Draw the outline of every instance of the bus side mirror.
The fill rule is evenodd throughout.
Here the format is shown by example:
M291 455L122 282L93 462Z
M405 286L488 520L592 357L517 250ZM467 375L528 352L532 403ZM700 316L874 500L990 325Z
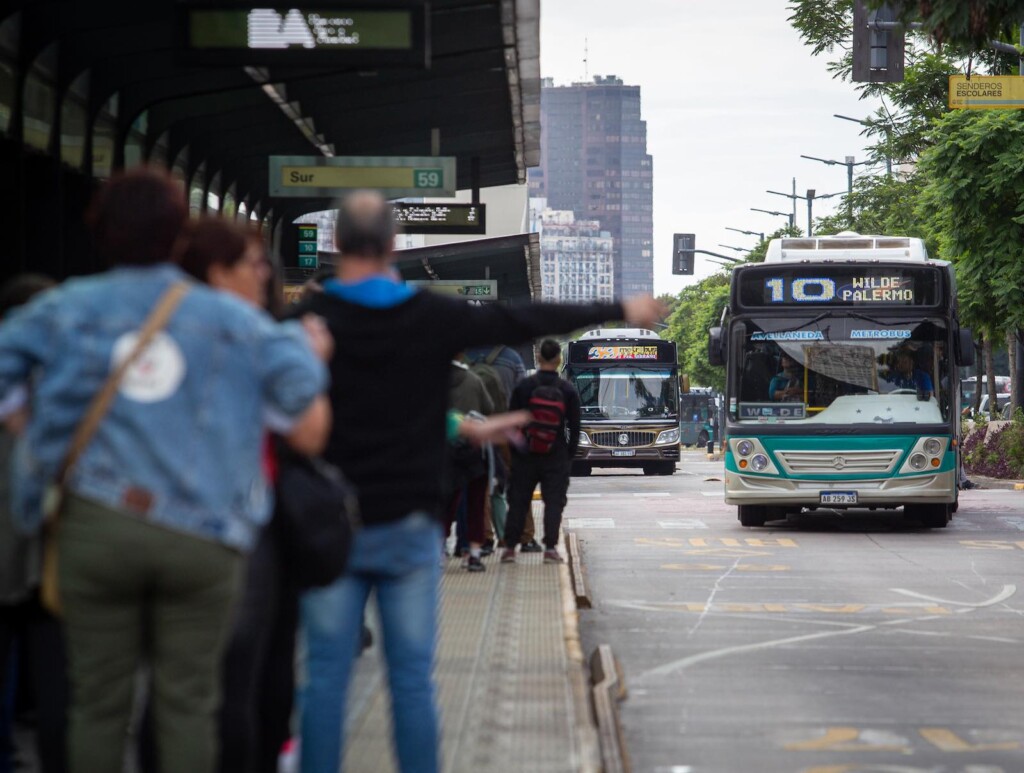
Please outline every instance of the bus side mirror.
M722 327L717 326L710 328L709 333L708 354L709 364L713 366L725 366L723 331Z
M958 344L957 361L960 366L967 367L972 367L975 363L975 347L971 329L967 328L960 328L958 332Z
M680 390L681 394L688 394L690 391L690 383L688 374L679 374L679 380Z

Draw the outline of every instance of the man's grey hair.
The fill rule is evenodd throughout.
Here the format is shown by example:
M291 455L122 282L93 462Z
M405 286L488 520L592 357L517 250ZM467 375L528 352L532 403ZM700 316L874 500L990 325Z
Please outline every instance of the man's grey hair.
M343 255L371 258L382 258L390 254L393 250L396 227L391 207L380 193L369 190L360 190L346 195L339 201L335 237L338 250Z

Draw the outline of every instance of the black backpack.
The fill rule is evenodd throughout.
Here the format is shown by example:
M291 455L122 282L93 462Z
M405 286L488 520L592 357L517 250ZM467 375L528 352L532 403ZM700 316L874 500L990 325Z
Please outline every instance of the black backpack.
M561 432L566 412L565 399L562 390L556 385L550 385L541 383L533 389L526 408L533 414L531 420L525 431L528 451L536 455L546 455L551 453Z

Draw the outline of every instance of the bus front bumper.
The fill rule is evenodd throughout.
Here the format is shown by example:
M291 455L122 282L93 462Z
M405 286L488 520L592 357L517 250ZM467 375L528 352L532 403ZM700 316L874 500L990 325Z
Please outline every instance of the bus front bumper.
M925 475L836 482L830 481L793 479L725 473L725 503L731 505L753 505L836 508L863 508L867 507L894 508L908 503L935 504L953 503L957 496L956 477L953 471ZM857 505L821 504L821 494L826 492L857 492Z

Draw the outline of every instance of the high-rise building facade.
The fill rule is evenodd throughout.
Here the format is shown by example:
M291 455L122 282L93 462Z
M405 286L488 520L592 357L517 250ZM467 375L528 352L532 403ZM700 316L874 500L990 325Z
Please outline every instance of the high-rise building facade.
M599 220L601 230L609 232L613 239L613 288L616 296L623 297L653 292L653 163L646 146L646 124L641 118L640 86L628 86L615 76L597 76L592 83L578 83L571 86L554 86L550 78L543 81L541 104L541 166L530 170L530 196L546 198L551 210L569 210L581 221Z
M542 299L546 301L573 302L608 301L613 300L613 238L596 220L577 220L572 211L557 211L546 208L543 199L531 199L531 230L540 233Z

